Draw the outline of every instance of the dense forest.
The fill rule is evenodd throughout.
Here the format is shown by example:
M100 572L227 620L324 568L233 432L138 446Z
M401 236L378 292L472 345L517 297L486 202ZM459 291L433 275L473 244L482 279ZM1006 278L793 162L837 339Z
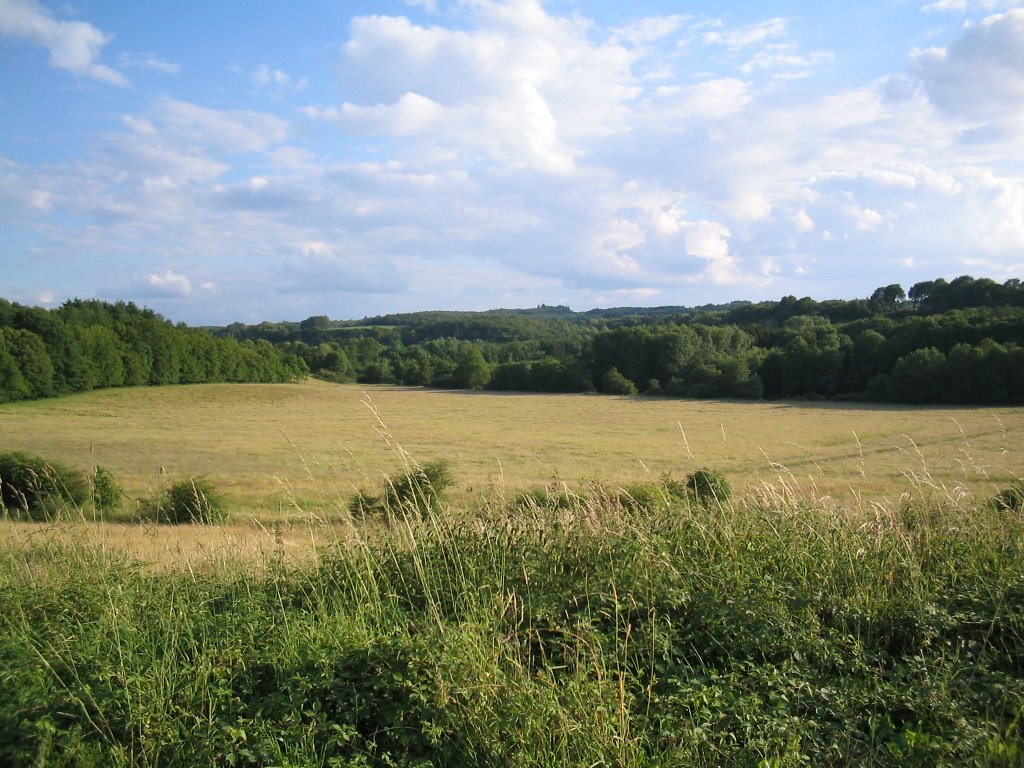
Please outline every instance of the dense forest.
M482 312L424 312L339 321L320 314L300 321L190 329L130 304L75 300L50 311L0 301L0 401L39 397L106 386L224 381L286 381L312 374L336 382L384 383L445 388L548 392L593 392L699 398L836 399L923 403L1024 404L1024 285L1016 278L1003 283L964 276L916 283L907 291L897 284L880 287L865 299L819 301L788 296L778 301L690 307L619 308L574 312L564 305Z
M0 299L0 402L46 397L106 387L218 382L283 382L306 376L309 371L301 358L286 353L266 341L217 337L206 331L172 324L155 313L131 304L73 300L54 310L23 306Z

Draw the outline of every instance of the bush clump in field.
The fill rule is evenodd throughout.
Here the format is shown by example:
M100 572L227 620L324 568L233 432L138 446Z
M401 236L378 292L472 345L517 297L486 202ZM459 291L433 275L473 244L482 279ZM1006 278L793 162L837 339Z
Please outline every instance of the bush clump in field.
M91 491L93 506L97 512L109 512L118 509L121 505L123 497L123 490L110 470L102 466L96 466L91 476Z
M999 492L991 501L991 506L998 511L1017 513L1024 513L1024 480L1020 480Z
M425 464L415 466L397 479L388 478L385 483L384 492L378 496L362 491L357 492L350 503L349 508L354 515L363 515L382 512L411 511L421 514L437 511L444 499L445 491L455 483L448 461L442 459L436 459Z
M80 509L89 496L88 483L82 474L59 463L47 461L38 456L22 452L15 451L0 454L0 500L5 514L36 520L53 519L73 508Z
M546 486L530 489L517 494L510 507L516 511L521 511L533 509L562 510L570 509L573 505L587 501L581 495L571 493L562 483L554 482Z
M732 493L731 486L723 474L713 469L702 468L695 471L687 478L686 487L689 495L699 503L704 504L714 503L723 504L730 500Z
M226 522L227 515L225 498L210 481L203 477L196 477L176 482L143 505L143 517L159 523L178 524L221 524Z
M631 483L622 487L616 495L617 501L624 509L651 513L661 510L668 509L686 500L689 494L687 485L680 481L673 479L669 473L664 473L658 482Z

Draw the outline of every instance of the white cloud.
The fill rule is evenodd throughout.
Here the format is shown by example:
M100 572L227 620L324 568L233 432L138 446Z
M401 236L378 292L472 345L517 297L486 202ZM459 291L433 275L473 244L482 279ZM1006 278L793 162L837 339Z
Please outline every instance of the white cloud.
M370 134L389 134L397 136L420 133L436 125L444 116L446 112L445 108L428 98L412 92L408 92L392 104L383 104L366 107L345 102L339 109L315 110L306 110L310 116L337 121L348 127ZM459 112L455 110L448 114Z
M936 0L938 1L924 5L921 10L927 13L936 12L947 12L964 13L970 10L978 9L990 12L997 9L1015 7L1020 5L1019 0Z
M914 51L910 68L921 80L929 97L938 106L947 112L983 124L1000 124L1017 129L1024 127L1024 9L1015 9L1003 14L987 17L979 24L966 28L961 36L947 46Z
M774 18L764 22L734 29L722 31L717 30L705 33L704 42L711 44L720 44L735 48L742 48L761 43L769 39L784 35L787 30L787 20L782 18Z
M309 80L304 77L297 79L280 69L273 69L263 63L256 66L250 76L250 81L257 93L265 91L272 94L280 94L288 91L295 92L300 92L309 88Z
M299 253L286 260L280 267L280 279L278 290L285 293L298 292L376 292L391 293L405 290L407 285L394 263L385 257L360 256L340 253L330 244L322 242L312 242L301 245Z
M642 45L658 41L670 36L681 30L686 22L690 21L694 17L686 14L674 14L663 16L656 16L640 19L613 31L612 40L620 40L633 45Z
M110 41L111 37L87 22L75 21L57 21L48 10L32 0L0 0L0 34L29 40L49 50L51 66L66 70L83 77L87 77L120 86L128 85L127 79L117 70L97 62L102 48Z
M190 280L185 276L168 269L161 273L151 273L134 279L134 285L136 293L141 296L166 298L173 297L184 297L192 294L192 285Z
M138 54L122 53L118 58L118 64L124 68L137 68L154 70L167 74L176 75L180 73L180 65L165 60L153 53L144 53Z
M872 209L863 207L854 203L844 205L843 209L847 216L854 220L857 230L864 231L870 231L875 229L884 220L884 216L877 211Z
M342 77L353 98L339 108L306 110L310 116L331 119L351 119L393 135L415 135L442 151L470 149L473 155L510 169L534 168L553 173L571 173L588 140L617 133L629 116L628 104L641 90L631 71L634 54L617 42L593 43L590 26L582 19L551 17L536 0L517 0L508 4L479 0L466 4L476 26L466 31L420 26L403 17L358 17L352 21L349 40L343 48Z
M792 217L793 225L797 232L804 233L813 231L815 227L814 221L803 208Z
M688 255L700 258L708 263L702 275L714 283L733 283L740 279L736 262L729 252L729 241L732 233L728 227L719 222L701 220L696 222L688 222L685 227L685 250Z
M127 127L136 133L147 135L152 135L156 133L156 128L151 121L144 118L137 117L132 115L124 115L121 120Z
M216 110L168 97L159 98L147 115L148 121L160 127L163 133L174 140L209 148L228 153L260 152L285 141L288 134L288 125L284 120L269 114L248 110Z
M787 76L791 76L794 71L802 75L809 75L812 68L820 62L833 60L834 56L830 51L815 51L805 55L799 54L794 44L771 45L758 52L739 69L746 75L758 70L786 70Z
M654 93L655 99L644 103L650 106L648 114L660 122L669 122L678 125L678 120L692 118L723 118L739 112L750 103L752 97L745 82L736 78L723 78L701 82L692 86L663 86L656 89Z
M340 55L341 100L292 112L214 109L165 95L123 117L120 129L95 139L88 153L58 164L20 164L0 158L0 215L32 229L41 255L55 264L93 263L94 253L134 260L142 252L160 269L135 267L137 296L177 296L175 305L234 321L229 311L333 313L339 316L446 305L485 308L498 302L595 304L599 299L640 301L658 294L668 304L749 298L771 281L780 294L849 295L871 290L895 268L949 276L982 259L994 275L1010 272L1024 250L1024 187L1016 159L1024 157L1017 98L1019 21L1015 12L992 17L909 59L909 71L846 87L817 71L828 55L806 52L779 18L735 29L683 16L646 18L607 30L579 14L562 18L540 2L473 0L446 7L429 25L383 16L354 19ZM243 73L265 95L296 85L295 77L268 65ZM773 76L806 71L812 78L796 84ZM40 279L27 296L53 284Z

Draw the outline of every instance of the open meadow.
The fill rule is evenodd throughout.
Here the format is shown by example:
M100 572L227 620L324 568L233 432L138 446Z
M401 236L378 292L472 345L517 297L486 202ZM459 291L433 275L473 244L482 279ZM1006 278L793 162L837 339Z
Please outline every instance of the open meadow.
M894 498L923 484L938 493L986 495L1024 473L1024 408L953 408L821 403L756 403L571 395L503 394L342 385L311 381L301 384L253 385L226 384L104 390L61 398L0 406L0 448L33 452L87 472L96 464L110 468L132 498L145 497L169 478L205 475L228 494L234 522L269 521L303 513L330 516L359 488L379 489L385 474L400 471L404 462L398 447L414 460L448 459L457 483L451 497L458 502L540 486L558 480L573 488L590 479L612 484L655 479L667 472L680 479L697 467L710 466L724 473L738 492L783 482L814 498L829 496L846 505Z
M309 384L211 386L116 390L0 407L4 448L40 453L83 470L104 464L140 499L175 477L205 473L232 498L228 526L131 524L131 508L114 520L0 524L0 764L44 766L564 766L763 766L1021 765L1024 760L1024 517L1018 502L994 506L990 497L1020 476L1021 409L907 408L463 393ZM402 501L357 521L343 513L356 487L380 491L385 473L400 473L404 458L449 460L457 483L448 506ZM675 492L662 473L681 479L698 466L715 467L733 483L733 498ZM552 484L554 477L570 492L517 497L515 490Z
M23 547L42 537L62 537L125 549L141 560L171 564L240 554L257 562L280 548L298 560L344 533L333 525L357 489L380 491L386 476L402 473L404 461L448 460L456 483L448 493L455 507L475 506L556 482L574 491L593 481L613 485L656 481L667 472L679 481L699 466L724 472L738 495L781 492L843 508L895 505L905 495L982 501L1023 474L1024 409L704 401L576 395L504 394L330 384L314 380L299 384L223 384L101 390L64 398L0 405L0 449L29 451L86 472L97 464L111 469L127 493L124 509L101 524L0 523L3 544ZM206 529L131 524L138 505L171 480L204 475L228 496L229 525Z

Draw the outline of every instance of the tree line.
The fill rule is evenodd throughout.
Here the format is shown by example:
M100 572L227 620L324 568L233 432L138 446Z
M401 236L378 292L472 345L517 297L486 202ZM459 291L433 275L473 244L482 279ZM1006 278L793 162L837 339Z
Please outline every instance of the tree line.
M284 382L307 376L308 368L300 357L288 354L264 339L240 340L173 324L152 311L130 303L72 300L53 310L19 305L0 299L0 402L40 398L107 387L217 382Z
M788 398L866 400L912 403L1024 403L1024 288L1016 278L1003 283L964 275L948 282L942 278L914 284L907 292L899 284L884 285L863 299L818 301L788 296L774 302L739 302L695 308L601 309L578 313L562 307L476 312L429 312L381 316L355 321L336 321L321 315L290 323L235 324L213 332L238 339L270 341L286 353L302 358L313 373L331 381L516 391L662 395L697 398Z
M176 324L131 303L73 300L52 311L0 301L0 402L56 395L102 387L213 382L280 382L313 375L336 382L536 392L591 392L698 398L871 400L910 403L1024 403L1024 287L1017 278L1003 283L966 276L920 282L905 290L898 284L883 286L864 299L819 301L788 296L774 302L742 302L698 307L616 308L575 312L563 306L481 312L421 312L339 321L322 314L297 321L198 329Z

